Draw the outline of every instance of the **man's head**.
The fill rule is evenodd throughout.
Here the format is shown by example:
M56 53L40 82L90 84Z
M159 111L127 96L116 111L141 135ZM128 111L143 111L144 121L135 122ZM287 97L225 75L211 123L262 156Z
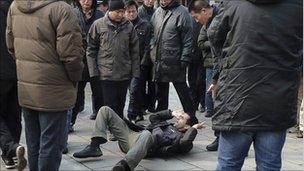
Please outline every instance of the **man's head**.
M145 6L150 8L154 7L154 0L144 0L143 3Z
M108 14L110 19L116 22L121 22L123 20L125 11L124 7L125 5L123 0L111 0L109 4L109 12Z
M108 0L99 0L97 1L98 9L98 10L103 11L101 12L106 13L109 7L108 2Z
M136 2L134 0L130 0L126 2L125 9L125 14L126 18L130 21L134 21L137 17L138 16L138 12L137 10L138 6Z
M177 120L175 124L174 125L178 130L183 131L187 130L190 126L191 127L192 124L191 119L189 115L190 114L188 114L183 111L178 111L178 115L176 116Z
M91 10L93 2L93 0L78 0L79 3L83 11L86 11Z
M160 0L160 3L162 7L165 7L169 5L173 0Z
M212 16L213 12L213 8L212 8L207 0L195 0L190 6L190 10L191 14L197 22L201 23L203 25L207 25L207 24Z

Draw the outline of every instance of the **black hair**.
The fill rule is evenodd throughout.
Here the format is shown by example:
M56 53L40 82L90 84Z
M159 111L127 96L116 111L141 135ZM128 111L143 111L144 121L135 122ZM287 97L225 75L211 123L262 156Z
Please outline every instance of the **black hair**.
M186 122L187 125L192 126L194 125L192 121L191 117L189 117Z
M127 8L133 5L137 8L135 9L138 9L138 3L137 5L136 1L132 0L128 0L127 2L126 0L125 7L126 8Z
M90 23L92 19L93 21L95 18L95 12L97 9L97 0L92 0L92 7L91 5L92 12L92 16L89 20ZM83 14L82 7L79 2L79 0L75 0L76 5Z
M191 2L189 6L189 11L194 11L196 13L200 12L203 8L211 8L211 7L208 0L195 0Z

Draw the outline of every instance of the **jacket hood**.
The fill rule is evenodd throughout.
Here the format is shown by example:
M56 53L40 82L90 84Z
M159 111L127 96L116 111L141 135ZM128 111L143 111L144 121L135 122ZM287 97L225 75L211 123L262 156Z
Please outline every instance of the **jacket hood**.
M281 2L281 0L246 0L248 1L255 4L269 4Z
M56 0L16 0L14 1L17 7L21 12L26 13L32 13L41 8L48 5L49 4L58 1Z

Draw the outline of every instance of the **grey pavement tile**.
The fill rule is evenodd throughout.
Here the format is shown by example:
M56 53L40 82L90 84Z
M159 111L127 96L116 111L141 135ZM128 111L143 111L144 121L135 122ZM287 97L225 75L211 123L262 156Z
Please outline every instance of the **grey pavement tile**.
M60 167L60 169L58 170L65 171L76 170L83 171L92 170L90 169L84 165L78 162L69 156L67 155L63 155L62 160Z
M154 158L150 159L145 159L140 162L139 165L149 170L187 170L195 167L195 166L185 162L181 161L177 159L171 158L166 159L160 158Z

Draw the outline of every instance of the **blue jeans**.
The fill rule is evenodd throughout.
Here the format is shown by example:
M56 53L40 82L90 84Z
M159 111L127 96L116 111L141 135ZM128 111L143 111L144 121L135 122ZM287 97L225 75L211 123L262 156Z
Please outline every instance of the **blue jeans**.
M63 140L62 146L63 144L62 150L66 148L67 148L68 142L68 137L69 129L72 125L71 121L73 113L73 109L71 109L67 111L67 116L66 114L67 118L67 121L65 131L63 133L65 134L63 135L65 138Z
M67 111L53 112L45 112L32 110L27 108L23 108L23 112L25 124L25 131L28 154L29 169L32 170L40 170L38 171L50 170L54 171L58 170L61 162L62 153L62 149L64 136L63 132L65 132L67 120Z
M218 154L218 165L216 170L221 171L237 171L241 170L242 166L247 155L252 142L254 147L255 153L255 158L257 166L256 170L261 171L266 171L270 170L275 171L279 171L281 167L281 154L283 146L285 142L286 135L286 131L280 131L276 132L221 132L220 134Z
M213 70L212 68L206 68L206 88L205 101L206 111L209 115L209 112L212 116L214 113L214 104L213 100L212 93L210 90L208 93L207 89L208 90L212 82Z

